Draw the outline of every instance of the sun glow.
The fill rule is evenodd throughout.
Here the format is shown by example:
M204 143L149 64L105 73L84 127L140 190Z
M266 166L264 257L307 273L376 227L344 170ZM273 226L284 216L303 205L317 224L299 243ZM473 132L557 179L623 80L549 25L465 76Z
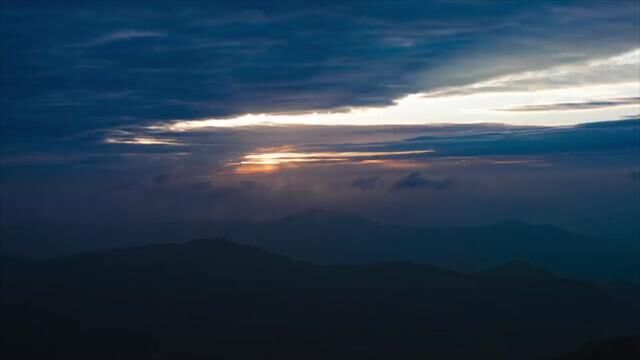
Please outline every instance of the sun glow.
M160 145L179 146L184 144L170 139L165 139L150 137L133 137L129 138L119 137L112 137L104 140L105 143L112 144L142 145Z
M283 152L278 152L254 153L245 155L242 160L237 164L244 165L276 165L290 163L328 162L347 161L355 159L362 159L366 158L370 160L378 158L397 156L416 155L425 154L435 152L432 150L422 150L418 151L375 152Z
M319 164L353 163L364 164L384 164L395 159L393 157L402 156L404 157L413 155L418 156L433 153L435 150L403 151L373 152L310 152L288 151L281 149L275 151L258 153L245 154L239 162L229 162L227 165L234 168L234 173L259 173L272 172L280 169L283 167L296 167L304 165Z

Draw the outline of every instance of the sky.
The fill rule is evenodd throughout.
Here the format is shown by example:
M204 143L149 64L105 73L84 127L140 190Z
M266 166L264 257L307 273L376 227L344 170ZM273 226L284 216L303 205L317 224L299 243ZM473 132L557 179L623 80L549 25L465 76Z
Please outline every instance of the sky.
M280 1L162 1L148 2L4 1L0 15L2 114L0 131L0 219L2 224L147 222L216 219L269 219L309 208L342 209L387 222L426 225L483 224L509 219L553 224L590 235L640 238L640 5L637 1L482 1L478 0Z

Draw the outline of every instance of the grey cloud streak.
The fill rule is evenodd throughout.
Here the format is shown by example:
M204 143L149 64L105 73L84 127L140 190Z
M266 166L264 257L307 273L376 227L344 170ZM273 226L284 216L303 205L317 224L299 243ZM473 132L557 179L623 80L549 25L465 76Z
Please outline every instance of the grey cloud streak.
M562 110L570 111L575 110L585 110L609 107L628 105L638 105L640 108L640 97L630 97L628 98L619 98L602 101L577 102L569 103L541 104L543 105L530 105L501 109L501 111L520 112L553 111Z

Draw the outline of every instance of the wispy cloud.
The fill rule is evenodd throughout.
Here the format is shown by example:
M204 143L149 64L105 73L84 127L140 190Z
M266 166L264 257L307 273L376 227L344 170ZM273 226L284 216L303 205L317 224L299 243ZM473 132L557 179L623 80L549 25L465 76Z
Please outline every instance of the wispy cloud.
M126 29L114 31L84 42L73 45L79 47L90 47L99 46L107 44L116 42L142 38L151 38L162 37L166 36L166 32L162 31L150 31L142 30Z
M256 153L245 154L239 162L230 161L227 165L233 168L236 173L257 173L270 172L278 170L282 167L290 168L304 165L325 164L358 163L366 163L371 161L386 160L397 158L408 158L433 153L433 150L388 151L353 151L347 152L333 151L315 152L287 151L288 147L273 150Z
M543 69L511 73L465 85L438 89L428 92L423 96L430 97L459 95L491 92L520 91L536 91L553 88L564 88L569 87L637 82L637 72L640 65L640 47L628 51L610 56L585 60L567 64L551 66Z
M132 137L110 137L105 139L104 142L107 144L116 144L139 145L160 145L175 146L186 145L182 143L175 140L169 139L149 137L138 137L134 136Z
M629 105L636 105L640 106L640 97L627 97L629 98L624 98L600 100L595 100L583 102L570 102L550 104L528 105L518 106L509 108L501 109L501 111L524 112L551 111L564 111L585 110L602 108Z

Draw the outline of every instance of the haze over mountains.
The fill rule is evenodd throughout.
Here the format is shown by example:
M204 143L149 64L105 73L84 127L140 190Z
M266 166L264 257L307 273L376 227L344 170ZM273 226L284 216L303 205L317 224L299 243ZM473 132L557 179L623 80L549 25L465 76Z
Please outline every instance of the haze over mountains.
M517 221L507 221L485 226L420 227L382 224L352 214L314 209L272 221L258 223L241 221L219 222L201 222L150 224L90 225L47 227L11 227L5 229L5 254L16 256L51 256L157 242L185 241L196 238L221 237L236 242L253 245L277 253L320 264L351 264L387 261L406 261L437 266L457 271L478 271L512 261L524 261L569 277L603 281L640 282L640 239L616 240L595 238L577 235L549 225L535 225Z
M73 359L134 359L147 358L170 359L316 359L339 358L362 359L469 359L541 359L570 352L589 340L640 333L640 303L592 283L564 278L523 262L512 262L477 273L459 273L430 266L401 262L360 265L319 266L227 241L213 239L192 241L181 244L159 244L44 260L16 261L5 264L3 302L5 316L3 356L8 359L60 358Z

